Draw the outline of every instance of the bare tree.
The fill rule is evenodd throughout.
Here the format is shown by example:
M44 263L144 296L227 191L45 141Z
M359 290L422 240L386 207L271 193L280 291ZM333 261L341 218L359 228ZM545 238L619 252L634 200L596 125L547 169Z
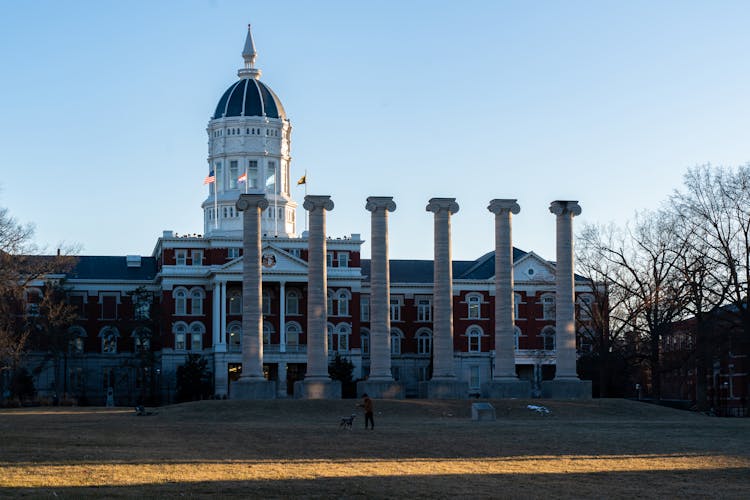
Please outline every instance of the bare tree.
M32 285L42 286L48 276L68 272L75 264L75 259L71 254L75 252L75 248L68 248L54 256L40 256L40 250L32 241L34 231L33 226L21 224L4 208L0 208L0 372L14 370L26 349L28 340L33 331L34 317L39 313L38 309L31 309L26 306L27 292Z
M682 248L676 247L669 218L662 212L645 212L638 215L633 225L621 230L614 228L589 228L582 239L582 243L590 254L587 260L600 259L598 267L606 269L610 287L622 294L615 307L610 306L610 322L616 322L620 333L627 333L636 344L633 355L645 362L651 374L653 396L659 400L661 396L660 373L662 369L660 343L662 336L669 331L674 320L678 318L682 308L684 283L680 278L677 268Z

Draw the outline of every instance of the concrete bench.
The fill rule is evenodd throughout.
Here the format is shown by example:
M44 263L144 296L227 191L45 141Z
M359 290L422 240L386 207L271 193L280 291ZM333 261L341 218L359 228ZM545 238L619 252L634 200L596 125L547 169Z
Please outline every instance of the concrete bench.
M496 412L494 407L490 403L482 402L480 403L472 403L472 420L477 421L492 421L496 420Z

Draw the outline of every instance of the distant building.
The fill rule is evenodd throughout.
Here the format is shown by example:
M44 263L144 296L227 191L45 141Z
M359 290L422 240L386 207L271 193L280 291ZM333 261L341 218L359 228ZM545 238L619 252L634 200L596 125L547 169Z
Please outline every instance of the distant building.
M726 306L707 314L704 321L702 339L698 340L697 323L695 318L675 323L670 332L662 337L660 344L660 353L662 361L661 382L662 399L694 404L704 396L708 406L717 414L731 416L748 416L748 397L750 393L750 340L744 331L733 306ZM705 367L705 394L701 395L699 389L699 372L698 365L702 362Z

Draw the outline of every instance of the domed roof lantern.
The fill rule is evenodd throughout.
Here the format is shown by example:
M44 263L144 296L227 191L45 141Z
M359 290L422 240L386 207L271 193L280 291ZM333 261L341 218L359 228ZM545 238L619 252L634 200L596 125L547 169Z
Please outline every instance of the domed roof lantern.
M244 47L242 52L242 56L244 60L244 68L238 70L238 76L241 78L259 79L261 75L261 70L254 68L255 60L257 55L251 31L251 25L248 23L248 30Z

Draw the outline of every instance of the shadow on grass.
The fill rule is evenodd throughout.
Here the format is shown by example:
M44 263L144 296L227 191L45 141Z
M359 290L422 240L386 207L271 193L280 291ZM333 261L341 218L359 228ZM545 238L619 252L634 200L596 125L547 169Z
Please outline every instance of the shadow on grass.
M370 477L357 475L356 466L352 466L351 476L342 478L322 478L307 480L269 480L182 482L171 482L120 487L100 486L94 487L46 488L0 488L0 498L141 498L198 498L235 496L241 498L259 497L268 498L288 497L327 498L333 497L354 498L392 498L397 497L430 498L464 497L481 498L513 497L540 498L622 497L655 498L686 496L698 496L730 498L746 498L750 487L750 468L678 471L615 472L591 473L537 474L436 475Z

